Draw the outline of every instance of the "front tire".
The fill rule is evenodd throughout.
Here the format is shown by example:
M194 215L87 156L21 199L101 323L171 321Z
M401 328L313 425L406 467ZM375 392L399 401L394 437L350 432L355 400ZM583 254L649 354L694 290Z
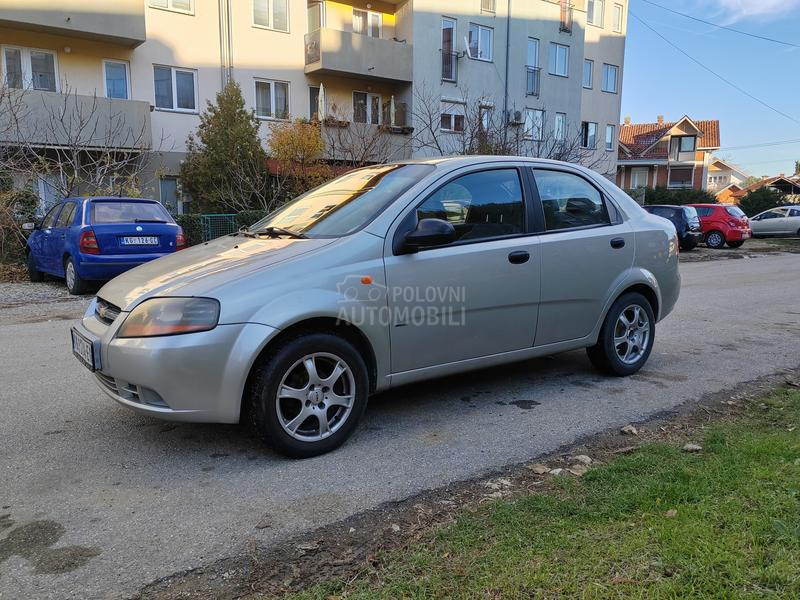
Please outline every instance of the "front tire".
M36 265L35 258L32 252L28 252L27 257L27 269L29 280L36 283L44 281L44 274L38 270Z
M706 243L709 248L716 249L720 249L724 247L726 242L723 234L719 231L714 230L708 233L706 237Z
M86 280L82 279L78 273L77 268L72 257L69 257L65 260L64 267L66 286L70 295L82 295L88 293L89 289L89 286Z
M307 458L330 452L343 444L353 433L366 408L369 391L369 379L366 365L361 355L351 343L338 336L325 333L305 333L287 341L261 359L255 367L249 388L247 413L251 424L268 445L281 454L294 458Z
M603 324L597 344L587 349L588 358L596 368L605 373L618 376L629 376L640 370L648 360L655 340L655 317L649 301L639 293L631 292L625 294L616 300L610 309Z

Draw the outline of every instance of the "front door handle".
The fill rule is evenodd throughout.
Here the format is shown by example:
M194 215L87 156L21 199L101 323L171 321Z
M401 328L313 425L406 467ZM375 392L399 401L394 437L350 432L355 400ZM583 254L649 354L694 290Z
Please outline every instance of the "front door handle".
M625 245L625 240L622 238L615 238L610 241L610 243L611 247L615 249L620 249L624 247Z
M530 254L526 251L516 251L509 254L508 257L509 262L513 264L523 264L527 262L530 258Z

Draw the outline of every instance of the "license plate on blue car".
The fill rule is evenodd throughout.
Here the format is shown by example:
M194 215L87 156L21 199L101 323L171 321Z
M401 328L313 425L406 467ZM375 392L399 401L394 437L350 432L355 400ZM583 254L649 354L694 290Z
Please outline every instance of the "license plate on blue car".
M141 246L153 246L159 244L159 240L157 236L125 236L121 238L121 245L132 246L136 245Z

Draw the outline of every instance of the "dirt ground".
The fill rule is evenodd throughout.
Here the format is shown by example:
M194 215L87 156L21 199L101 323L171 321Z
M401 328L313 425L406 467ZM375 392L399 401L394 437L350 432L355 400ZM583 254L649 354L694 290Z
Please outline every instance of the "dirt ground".
M727 247L717 250L709 248L702 244L690 251L681 251L680 258L682 262L696 262L726 259L746 259L766 255L784 253L800 254L800 238L764 238L760 239L751 239L745 242L743 246L735 249Z

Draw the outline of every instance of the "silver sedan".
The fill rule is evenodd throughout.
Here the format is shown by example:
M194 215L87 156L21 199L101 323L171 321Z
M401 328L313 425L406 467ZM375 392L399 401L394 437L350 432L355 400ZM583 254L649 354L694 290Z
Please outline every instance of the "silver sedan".
M649 214L603 176L566 163L510 157L464 157L372 166L348 173L288 203L248 229L143 265L105 284L72 334L73 353L92 371L101 390L125 407L160 418L200 422L250 422L272 448L291 457L308 457L335 449L353 433L371 394L392 387L444 375L583 348L596 368L615 376L631 375L644 366L654 345L656 323L671 311L679 296L678 241L673 224Z
M800 206L785 206L762 212L750 219L750 226L755 237L778 236L800 236Z

